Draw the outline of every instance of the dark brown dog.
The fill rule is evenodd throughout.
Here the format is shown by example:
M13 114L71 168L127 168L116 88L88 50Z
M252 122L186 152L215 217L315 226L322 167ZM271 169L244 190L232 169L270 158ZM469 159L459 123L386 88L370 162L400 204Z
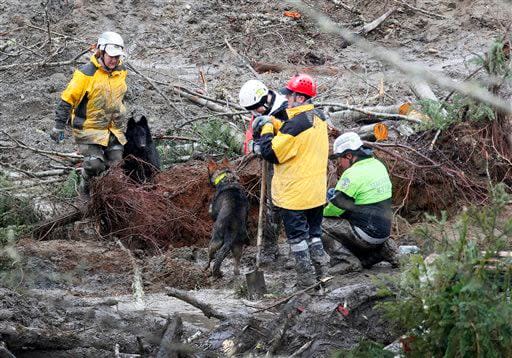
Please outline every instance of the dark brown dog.
M208 171L210 182L216 189L209 211L214 223L212 235L208 248L209 260L207 265L204 270L208 270L212 261L214 261L213 268L211 274L215 277L222 277L220 266L230 251L233 253L234 261L234 274L238 276L240 262L244 244L248 242L247 233L247 221L249 206L248 200L244 190L239 183L239 179L231 168L228 161L225 159L219 164L213 161L208 162Z

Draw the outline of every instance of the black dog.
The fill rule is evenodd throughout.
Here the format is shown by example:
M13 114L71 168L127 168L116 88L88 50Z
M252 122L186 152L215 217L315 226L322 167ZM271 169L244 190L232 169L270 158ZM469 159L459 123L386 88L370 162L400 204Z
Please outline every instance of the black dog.
M124 151L123 155L124 161L123 168L126 174L139 183L144 183L151 180L155 174L159 172L160 168L160 159L151 135L147 120L145 116L141 116L140 120L136 122L133 117L129 119L125 135L127 142L124 147Z
M208 173L211 184L215 186L216 191L210 206L210 214L214 221L214 225L211 239L208 248L209 260L207 265L204 269L205 271L209 269L211 262L215 259L212 271L213 277L222 277L220 267L223 261L231 250L234 257L234 274L239 276L239 267L244 244L248 243L247 230L247 220L249 208L249 203L244 190L239 183L238 177L229 167L229 163L225 158L222 163L218 164L212 161L208 162Z

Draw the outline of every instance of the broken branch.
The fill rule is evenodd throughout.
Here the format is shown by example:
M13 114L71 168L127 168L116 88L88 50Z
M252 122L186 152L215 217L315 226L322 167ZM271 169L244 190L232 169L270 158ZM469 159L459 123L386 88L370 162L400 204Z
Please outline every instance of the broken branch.
M241 59L244 64L251 72L256 78L260 79L260 75L259 74L249 63L249 62L234 49L227 39L228 38L224 38L225 42L228 47L233 54Z
M403 115L390 113L381 113L369 111L365 109L345 104L335 103L320 103L315 105L318 107L338 107L353 111L359 112L374 118L392 119L401 120L405 120L419 124L423 122L416 118L411 117Z
M265 311L280 305L287 302L291 299L296 296L304 293L311 289L315 288L316 287L333 279L333 275L322 279L314 284L309 286L304 289L298 291L284 298L279 300L275 303L271 305L257 310L251 313L257 313Z
M434 17L441 19L447 19L447 17L436 13L430 12L426 10L419 8L413 6L405 2L398 0L392 0L395 2L410 9L424 14L429 16Z
M397 8L392 8L382 15L376 19L371 22L364 25L361 29L354 33L354 35L365 35L369 33L374 30L388 18L396 9ZM345 48L352 44L352 42L348 39L344 37L343 38L344 42L343 40L341 47Z
M83 159L83 156L78 154L71 153L67 153L45 150L39 149L32 147L29 146L25 144L19 140L13 137L3 130L0 130L0 132L7 136L10 140L16 144L16 146L25 149L32 151L36 153L51 155L67 158L75 159L79 159L79 160Z
M182 118L186 118L185 116L176 106L162 91L158 85L150 78L145 75L139 71L131 64L127 61L125 63L128 68L129 68L135 73L141 77L145 80L155 89L157 93L161 95L172 108L176 110L176 111Z
M209 305L199 301L185 292L185 291L174 288L166 287L166 294L169 296L174 297L183 301L201 310L206 317L209 318L213 317L223 321L227 320L227 316L213 308L213 307Z

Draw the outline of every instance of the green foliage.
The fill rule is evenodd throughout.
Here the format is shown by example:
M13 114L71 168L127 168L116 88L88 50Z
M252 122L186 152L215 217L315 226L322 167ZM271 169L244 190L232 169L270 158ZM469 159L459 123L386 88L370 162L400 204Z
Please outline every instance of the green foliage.
M24 197L12 195L9 191L0 191L0 286L16 287L22 278L23 274L20 267L20 257L15 248L16 240L19 236L26 233L29 229L29 225L42 219L36 212L30 199ZM12 187L12 185L7 178L0 176L0 189Z
M61 198L70 199L78 196L78 192L79 192L78 188L81 180L81 176L77 170L72 170L68 175L66 180L59 189L56 195Z
M496 119L495 112L489 105L482 103L476 101L470 98L457 94L453 95L453 102L447 107L450 112L452 117L457 118L461 121L471 121L476 122L491 121Z
M160 140L156 142L156 148L158 152L160 158L161 164L163 168L167 167L175 163L183 161L182 158L188 158L192 154L193 150L193 145L183 145L176 141L168 140Z
M200 145L203 149L203 153L211 155L222 155L228 157L235 157L240 152L240 144L234 134L235 128L231 128L228 123L218 120L215 120L194 125L194 132L198 134L200 138Z
M421 129L426 129L445 130L453 124L465 121L479 122L488 121L492 121L496 119L495 112L489 105L478 102L470 98L460 95L454 94L452 102L441 102L427 99L418 101L419 106L418 110L429 117L431 121L425 121Z
M430 118L430 121L425 121L423 125L423 129L438 129L443 130L447 128L458 120L458 117L452 115L451 111L448 111L446 107L451 106L440 102L428 99L425 99L418 102L420 112L426 115Z
M489 75L510 77L510 60L507 56L505 52L505 43L502 39L498 39L493 42L487 52L484 56L477 56L472 62L478 65L483 66Z
M344 350L336 352L334 356L336 358L393 358L394 354L392 352L382 349L385 347L378 343L372 341L364 340L354 348L350 350Z
M399 323L410 336L414 337L410 345L412 351L410 357L499 357L512 356L512 305L510 301L512 262L504 258L498 259L498 252L509 247L512 236L512 218L501 219L505 206L509 199L502 184L493 188L493 204L486 208L474 208L467 211L462 215L457 226L457 238L449 238L440 227L441 239L435 248L438 253L425 259L419 255L412 255L401 275L395 299L381 304L388 318Z
M193 124L192 131L195 136L196 142L188 142L169 140L159 140L156 144L160 157L163 168L174 163L186 161L195 154L199 154L207 156L219 156L231 158L238 156L240 151L240 141L236 134L239 129L232 127L226 122L214 118L214 120ZM172 131L168 131L166 135L173 135Z
M12 225L17 226L30 224L40 220L40 215L37 214L34 209L30 199L21 197L15 196L7 192L0 192L0 227L6 227Z
M10 227L6 228L1 228L2 240L0 243L0 284L4 287L14 288L18 287L24 276L21 266L21 258L15 247L16 239L16 227Z

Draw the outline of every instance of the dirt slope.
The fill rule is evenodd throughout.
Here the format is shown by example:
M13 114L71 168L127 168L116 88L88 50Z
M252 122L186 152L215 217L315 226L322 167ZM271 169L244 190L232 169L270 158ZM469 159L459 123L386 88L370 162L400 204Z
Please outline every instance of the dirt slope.
M246 65L228 47L226 42L249 61L278 64L286 69L278 73L263 73L260 78L277 89L297 70L306 70L318 77L320 101L339 102L361 105L396 104L413 97L406 79L397 70L383 65L353 47L341 48L341 39L320 32L320 26L304 15L296 21L283 15L283 11L295 9L285 1L207 0L125 0L109 1L87 0L49 0L47 9L36 1L7 0L0 3L0 123L4 131L31 146L46 149L70 152L76 149L70 138L59 146L49 141L47 132L53 125L55 103L75 68L72 64L56 65L51 63L71 60L89 47L103 30L117 30L126 40L130 63L143 73L158 81L200 90L224 103L227 111L232 110L231 104L237 102L238 90L243 82L254 77ZM405 60L421 63L454 79L464 79L472 70L471 57L486 50L492 39L503 35L510 22L512 10L505 2L480 0L416 0L410 4L423 12L402 5L379 28L368 35L368 39L379 46L396 49ZM43 289L66 289L78 295L113 295L130 292L132 268L127 257L113 243L95 242L54 241L43 243L25 240L20 245L20 252L29 259L26 267L41 273L41 277L26 276L21 284ZM159 292L165 284L188 289L212 286L218 290L240 291L240 282L229 273L222 281L214 283L207 280L199 268L204 262L205 251L190 248L178 253L172 251L150 258L139 252L134 254L144 267L146 290ZM173 94L162 84L158 85L172 100L178 110L169 106L165 99L140 76L130 72L126 100L129 112L146 113L155 132L162 132L191 118L204 115L210 112ZM397 5L397 1L309 0L308 4L327 14L334 20L355 30ZM31 170L46 170L50 161L31 152L0 147L0 160ZM281 269L286 264L283 258L271 268L269 276L273 293L280 296L292 290L293 273ZM344 279L336 285L371 281L366 275L389 270L385 267ZM371 336L365 324L357 321L348 327L359 337ZM216 345L206 338L196 345L202 349L224 352ZM197 294L206 296L208 301L218 301L218 291L201 291ZM186 333L191 336L197 328L190 320L186 325ZM245 258L243 270L250 269L253 256ZM387 343L390 339L388 331L376 338ZM187 267L187 273L175 274L178 267ZM244 302L234 297L239 307L244 307ZM294 342L294 351L305 342ZM385 95L379 96L380 85L384 88ZM434 87L440 97L446 93ZM85 62L88 56L82 56L78 62ZM223 270L230 272L229 262ZM363 313L372 309L364 305ZM283 355L294 352L282 350ZM52 33L48 38L48 25Z

